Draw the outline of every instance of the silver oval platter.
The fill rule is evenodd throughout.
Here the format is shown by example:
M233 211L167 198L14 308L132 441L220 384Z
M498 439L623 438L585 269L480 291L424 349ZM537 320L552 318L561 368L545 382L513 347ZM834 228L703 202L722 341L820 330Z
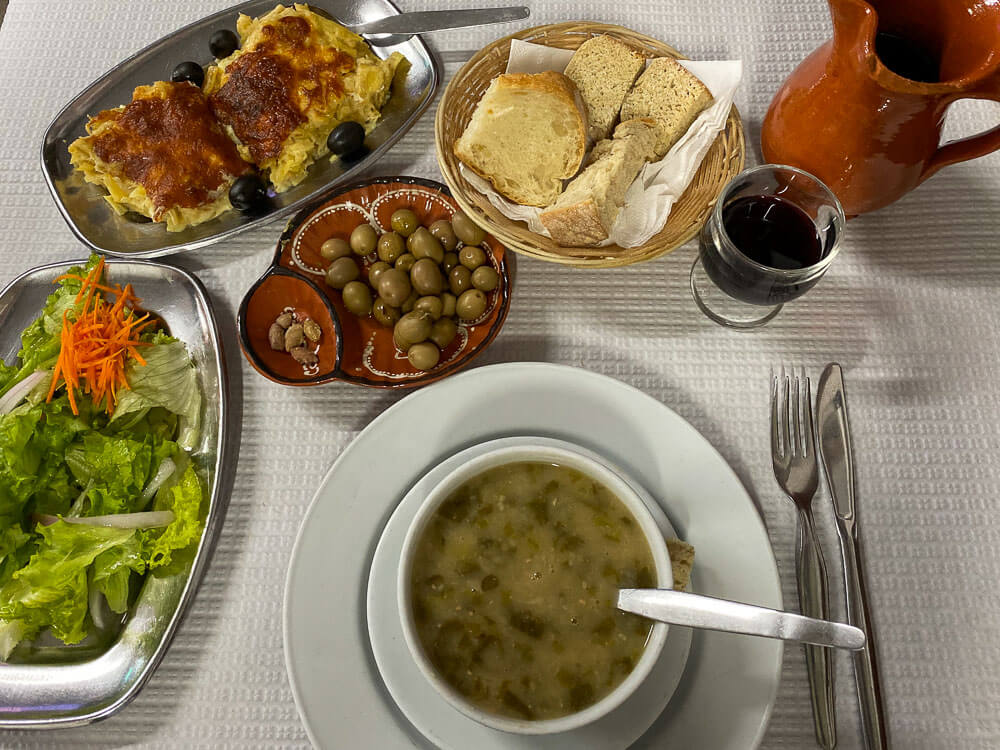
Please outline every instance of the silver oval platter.
M70 163L67 145L84 133L89 115L130 102L134 87L169 78L177 63L190 60L205 64L212 60L208 42L212 33L220 29L235 30L237 15L259 16L271 10L279 0L251 0L199 20L149 45L96 80L60 111L46 129L41 147L42 171L55 203L74 234L91 249L111 256L133 258L154 257L207 246L287 215L372 166L416 121L432 101L441 78L439 61L418 36L393 46L372 46L374 53L384 58L397 51L409 60L409 69L398 73L380 121L365 142L371 153L347 166L338 159L320 158L310 169L305 181L273 197L267 210L250 217L233 209L214 219L179 232L166 232L165 225L118 215L104 199L104 190L86 182ZM399 10L388 0L315 0L310 6L348 26L399 14Z
M116 639L109 644L82 643L72 646L40 640L28 648L17 647L8 663L0 663L0 728L46 728L79 725L110 716L134 698L160 662L195 593L214 548L230 492L236 459L234 430L230 424L228 379L215 320L203 284L183 270L148 261L108 261L111 279L131 281L143 299L143 306L162 318L173 335L185 342L196 367L203 398L202 435L191 457L210 498L204 529L193 559L180 571L160 577L148 575ZM24 273L0 291L0 357L13 362L20 347L20 334L39 314L58 276L85 260L44 265Z

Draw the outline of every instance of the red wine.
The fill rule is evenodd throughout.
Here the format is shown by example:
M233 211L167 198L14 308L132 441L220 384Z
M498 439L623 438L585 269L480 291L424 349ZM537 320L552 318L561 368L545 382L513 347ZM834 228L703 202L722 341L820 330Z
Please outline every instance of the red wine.
M805 269L818 263L825 256L826 248L813 220L801 209L783 198L767 195L739 197L722 208L722 224L726 235L743 256L766 268L761 268L735 259L727 260L727 254L705 245L714 241L711 231L702 232L702 260L706 273L719 288L732 297L751 304L770 305L782 303L801 295L815 284L819 277L809 280L783 278L780 272Z
M876 53L885 67L902 77L913 81L935 83L940 81L940 65L938 60L929 50L919 43L905 36L890 31L881 31L876 34L875 43Z

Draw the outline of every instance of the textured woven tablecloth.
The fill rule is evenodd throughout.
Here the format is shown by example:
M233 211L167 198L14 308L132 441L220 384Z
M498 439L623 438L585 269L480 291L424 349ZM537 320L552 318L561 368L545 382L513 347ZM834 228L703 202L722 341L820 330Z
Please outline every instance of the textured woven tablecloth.
M687 289L693 244L657 261L622 270L580 271L520 258L518 280L507 325L479 363L538 360L575 365L620 379L654 396L686 418L722 452L762 508L781 571L786 607L795 608L794 511L773 482L768 451L767 379L772 365L805 365L815 378L827 361L839 360L846 368L874 617L879 633L889 723L896 748L1000 748L1000 401L995 380L1000 372L1000 246L1000 155L949 168L887 210L851 222L842 253L820 284L763 330L747 334L720 329L697 312ZM308 746L285 675L280 626L284 577L294 536L310 499L331 462L372 417L401 396L339 384L315 389L285 389L260 378L239 355L234 333L235 306L269 261L280 223L212 248L168 260L197 273L211 292L226 338L237 393L243 397L243 429L235 486L217 549L196 599L161 666L137 699L114 718L91 727L42 733L0 732L0 745L40 748L129 746L194 747ZM34 265L83 255L46 191L37 161L41 134L55 112L90 81L150 41L227 4L227 0L46 0L12 0L0 30L0 285ZM800 59L831 34L827 5L821 0L677 0L671 3L533 0L532 24L584 18L626 25L664 40L696 59L743 58L746 78L736 100L747 126L749 160L759 160L759 123L774 92ZM802 649L788 647L779 696L763 747L806 748L815 746ZM433 156L433 107L372 173L439 177ZM473 52L515 25L435 35L448 79ZM837 656L841 748L860 748L853 679L846 657ZM985 130L1000 119L996 105L959 105L948 123L949 136ZM470 7L468 0L406 0L404 10ZM836 547L826 492L819 517L829 559ZM831 579L835 615L843 613L842 585L835 571ZM290 471L286 451L294 442L296 462Z

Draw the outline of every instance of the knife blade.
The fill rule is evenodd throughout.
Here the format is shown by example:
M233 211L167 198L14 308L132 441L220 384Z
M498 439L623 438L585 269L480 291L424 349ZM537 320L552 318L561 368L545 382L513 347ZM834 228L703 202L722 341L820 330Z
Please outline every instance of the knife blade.
M820 377L817 395L817 424L821 460L833 500L837 523L846 593L847 621L865 632L866 646L853 654L855 674L866 748L884 750L889 747L878 665L874 628L871 619L865 579L856 505L854 465L842 368L838 363L829 363Z

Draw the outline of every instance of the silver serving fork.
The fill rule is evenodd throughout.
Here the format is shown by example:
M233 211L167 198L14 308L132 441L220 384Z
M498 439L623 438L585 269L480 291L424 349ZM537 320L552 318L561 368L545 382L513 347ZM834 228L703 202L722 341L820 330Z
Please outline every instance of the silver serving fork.
M810 384L808 377L788 377L783 370L780 376L772 375L771 392L771 449L774 474L779 485L798 509L796 565L800 610L805 616L829 620L829 609L826 566L815 532L810 504L818 486L818 465L815 451ZM817 741L822 748L836 748L836 732L834 698L834 674L830 650L807 645L805 651Z

